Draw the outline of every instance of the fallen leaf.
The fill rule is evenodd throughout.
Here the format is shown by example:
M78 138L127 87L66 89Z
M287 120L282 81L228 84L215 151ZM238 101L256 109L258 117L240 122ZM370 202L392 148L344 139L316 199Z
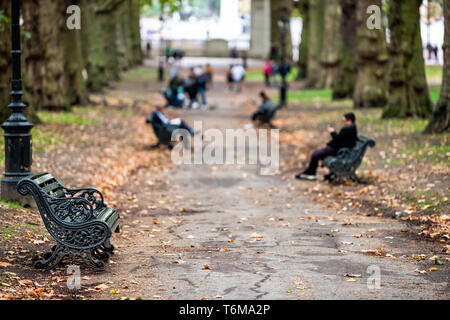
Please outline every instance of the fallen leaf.
M252 233L250 237L253 238L259 238L260 239L264 237L256 233Z
M344 275L345 277L354 278L362 278L362 275L360 274L350 274L348 273Z
M102 291L108 289L108 286L106 284L102 284L100 285L96 285L98 286L94 287L94 290L100 292L98 291Z

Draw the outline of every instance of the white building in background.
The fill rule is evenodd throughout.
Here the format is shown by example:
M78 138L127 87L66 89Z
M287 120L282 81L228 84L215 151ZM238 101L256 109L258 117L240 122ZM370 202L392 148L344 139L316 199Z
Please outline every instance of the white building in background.
M187 21L181 20L180 15L176 13L162 24L158 18L142 18L141 23L141 34L144 42L151 40L157 49L161 39L172 41L173 46L183 49L192 53L200 54L204 53L205 43L210 41L213 46L223 41L220 46L229 48L236 47L241 50L250 50L250 56L258 57L263 59L267 57L271 45L270 34L270 0L221 0L220 15L201 19L192 17ZM425 47L428 42L438 46L440 63L443 63L442 50L444 35L444 20L433 21L428 28L426 17L426 6L427 0L421 10L422 16L421 28L422 38ZM293 43L293 54L294 60L298 60L298 49L301 39L302 22L300 18L291 18L291 36ZM426 63L435 63L433 60ZM228 54L223 52L224 56Z
M193 49L199 46L204 42L210 40L223 40L227 42L230 48L236 46L240 49L248 49L250 38L249 26L250 24L250 13L242 12L242 8L246 7L241 3L249 0L221 0L220 16L199 19L192 17L187 21L181 20L180 15L176 13L171 17L165 20L162 25L158 18L145 18L141 19L141 33L143 41L152 41L155 48L158 47L159 41L161 39L172 41L177 46L183 47L187 50Z

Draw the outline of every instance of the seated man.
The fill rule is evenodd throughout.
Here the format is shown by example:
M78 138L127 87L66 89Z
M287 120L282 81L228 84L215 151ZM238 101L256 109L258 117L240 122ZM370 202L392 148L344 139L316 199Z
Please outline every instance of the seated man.
M155 107L155 111L153 111L151 118L151 122L158 125L171 126L173 126L178 129L184 129L188 131L193 137L194 135L194 131L182 120L178 118L179 119L174 119L170 120L164 115L163 111L165 107L163 104L157 104Z
M261 91L260 94L261 100L262 98L262 103L259 108L258 112L254 113L252 117L252 121L260 120L261 121L265 122L265 119L268 119L270 121L269 117L280 107L277 105L273 105L270 99L264 91Z
M336 156L341 148L353 148L356 144L358 137L357 127L355 122L357 117L352 113L348 113L344 115L343 120L344 127L339 134L333 128L329 126L328 129L332 137L332 139L327 145L324 149L319 150L313 153L309 166L306 171L296 176L296 179L310 180L311 181L316 180L316 173L318 166L319 160L323 160L330 156Z

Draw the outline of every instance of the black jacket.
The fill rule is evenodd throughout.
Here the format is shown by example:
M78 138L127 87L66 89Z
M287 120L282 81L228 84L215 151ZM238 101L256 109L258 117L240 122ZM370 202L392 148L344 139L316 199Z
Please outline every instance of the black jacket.
M331 133L331 135L333 139L327 145L331 147L337 151L338 151L343 148L353 148L356 144L356 142L358 138L358 133L357 128L355 124L352 125L347 127L345 127L341 130L339 134L335 132Z

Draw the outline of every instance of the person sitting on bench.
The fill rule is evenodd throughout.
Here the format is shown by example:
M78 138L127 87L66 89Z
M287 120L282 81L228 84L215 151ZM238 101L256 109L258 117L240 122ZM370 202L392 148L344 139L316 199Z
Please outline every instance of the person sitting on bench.
M159 103L160 104L156 104L155 109L152 113L151 120L151 122L156 124L168 126L173 126L178 128L179 129L184 129L188 131L191 135L192 136L194 136L194 132L183 120L179 119L180 118L170 120L164 115L163 111L166 106L168 105L164 105Z
M262 99L262 103L259 108L258 112L254 113L252 116L252 121L254 121L259 120L263 122L268 122L264 120L266 120L270 121L275 112L279 107L279 105L274 105L270 100L270 99L265 92L266 91L261 91L260 94L260 98Z
M319 161L324 159L330 156L336 156L341 148L353 148L356 144L358 137L358 133L356 123L356 116L352 113L348 113L344 115L343 120L344 127L339 134L329 125L328 130L332 137L332 139L325 148L319 150L314 152L311 159L309 166L304 172L296 176L296 179L307 180L313 181L317 180L316 173L318 167Z

